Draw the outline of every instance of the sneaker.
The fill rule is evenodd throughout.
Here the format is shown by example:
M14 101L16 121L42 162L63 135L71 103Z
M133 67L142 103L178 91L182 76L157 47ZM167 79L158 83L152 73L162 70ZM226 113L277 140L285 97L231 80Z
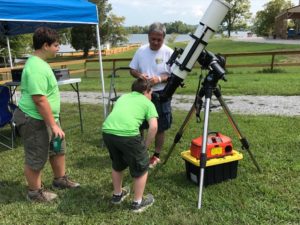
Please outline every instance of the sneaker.
M42 188L41 189L32 191L29 190L27 194L27 200L34 202L49 202L57 198L57 195L55 193L48 191L47 191Z
M111 201L112 204L119 204L127 198L125 197L128 197L130 193L130 191L129 187L124 187L123 186L121 195L117 195L113 194Z
M70 180L66 174L65 176L58 178L54 178L52 185L54 188L63 189L68 188L70 189L80 187L80 184Z
M144 198L143 198L141 203L139 205L137 202L133 202L132 205L132 211L136 213L138 213L142 212L152 205L154 203L154 199L153 195L149 194Z
M151 169L155 167L157 164L161 162L161 161L158 157L154 156L153 155L150 159L149 165L149 169L150 167Z

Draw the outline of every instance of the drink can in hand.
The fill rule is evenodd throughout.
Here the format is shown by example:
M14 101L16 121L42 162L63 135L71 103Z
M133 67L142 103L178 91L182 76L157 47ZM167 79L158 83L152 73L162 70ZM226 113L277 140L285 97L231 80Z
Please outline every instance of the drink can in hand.
M53 145L53 151L56 152L60 152L61 151L61 147L62 139L58 136L59 137L55 137L52 141Z

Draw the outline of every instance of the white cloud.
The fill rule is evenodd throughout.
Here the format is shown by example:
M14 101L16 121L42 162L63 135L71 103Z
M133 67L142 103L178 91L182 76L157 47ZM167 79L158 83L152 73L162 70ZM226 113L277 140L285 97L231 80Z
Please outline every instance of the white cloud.
M192 13L193 11L193 15L195 15L195 16L200 18L201 17L203 16L204 12L203 8L199 6L194 8L193 7Z
M114 13L119 16L123 16L126 18L125 25L147 25L153 21L168 22L181 21L188 24L197 24L205 12L208 6L212 0L108 0L112 5ZM251 12L255 13L258 10L262 10L265 3L270 0L250 0L251 8ZM297 0L291 0L296 6L300 2Z
M164 2L159 5L163 8L164 14L168 15L173 15L192 16L198 16L203 14L204 8L199 2L201 2L202 1L190 0L181 1L175 0L170 0L166 1L166 0ZM160 2L158 0L156 1ZM207 4L204 5L207 6Z
M125 25L146 25L154 21L167 22L181 21L188 24L197 24L202 16L205 10L210 2L205 0L186 0L182 1L178 0L110 0L113 10L116 15L125 17Z

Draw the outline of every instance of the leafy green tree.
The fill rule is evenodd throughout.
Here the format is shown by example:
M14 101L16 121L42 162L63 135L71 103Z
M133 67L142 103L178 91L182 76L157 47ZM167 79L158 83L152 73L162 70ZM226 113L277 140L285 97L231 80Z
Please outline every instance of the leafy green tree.
M169 37L167 39L167 43L169 44L173 44L175 41L178 35L179 34L174 33L171 33Z
M13 36L9 37L10 42L10 46L12 55L12 58L21 57L24 55L22 54L30 53L32 50L32 34L23 34L25 35L21 35ZM0 63L8 63L8 59L9 57L6 39L6 37L1 35L0 38Z
M224 0L229 3L233 6L229 11L225 17L223 21L221 26L223 31L226 30L228 35L228 37L230 37L232 31L237 31L242 30L247 28L247 23L250 18L251 18L250 7L250 1L248 0Z
M144 33L144 27L142 26L138 26L137 25L128 27L125 28L127 33L130 34L140 34Z
M274 33L275 27L275 17L280 14L283 10L287 9L293 6L293 5L290 0L272 0L270 1L264 5L264 9L256 13L256 17L254 21L253 27L253 31L258 35L263 36L267 36Z
M31 51L32 43L32 34L26 34L22 35L18 35L9 37L10 42L10 46L15 55L16 56L20 56L20 54L26 53L29 51ZM6 36L0 36L0 48L7 48Z
M104 43L109 41L113 46L121 41L126 41L127 34L125 28L124 30L123 25L125 18L123 17L119 17L111 13L112 7L108 0L91 0L89 1L97 5L98 9L99 26L100 36L101 42ZM88 51L93 47L97 47L96 34L95 26L81 25L72 29L71 36L71 45L77 50L84 50L84 57L88 56Z
M32 44L32 33L28 34L23 34L9 37L12 56L14 58L23 57L25 53L26 54L30 53L33 51ZM8 55L8 50L7 46L6 37L2 35L0 37L0 63L4 61L4 58L7 63ZM68 41L70 34L70 29L59 29L58 32L60 36L60 42L65 45Z
M83 26L77 26L72 28L71 33L71 43L74 49L77 50L83 50L84 54L83 57L87 57L88 55L89 50L94 46L96 46L96 40L95 33L96 29L95 26L91 25L87 25Z
M166 30L167 34L171 34L173 33L178 34L182 34L193 33L197 27L197 25L188 25L184 23L181 21L174 21L176 22L164 23L165 27L166 25ZM131 34L147 34L148 32L149 27L148 25L143 27L141 26L136 26L126 27L126 31Z
M63 29L58 29L57 31L60 37L60 44L69 44L71 39L71 29L73 28L65 28Z
M176 22L167 23L165 24L167 31L167 33L188 33L188 28L186 24L181 21L174 21Z
M109 32L109 26L107 25L107 21L110 13L112 9L112 5L107 1L109 0L88 0L91 2L97 5L98 9L99 26L100 32L100 36L101 40L103 43L107 41L108 40Z
M121 36L126 37L127 34L125 30L123 25L125 20L125 17L119 17L115 14L111 13L112 7L110 3L108 3L108 0L89 0L93 2L98 6L99 26L101 38L103 41L112 40L112 36L115 35L111 32L116 32L117 36ZM113 41L116 42L118 41Z
M126 31L123 25L125 18L126 17L119 17L111 13L107 19L107 21L104 25L103 27L107 32L107 41L111 43L112 46L115 46L119 44L120 43L128 42L128 40L126 36L125 37Z

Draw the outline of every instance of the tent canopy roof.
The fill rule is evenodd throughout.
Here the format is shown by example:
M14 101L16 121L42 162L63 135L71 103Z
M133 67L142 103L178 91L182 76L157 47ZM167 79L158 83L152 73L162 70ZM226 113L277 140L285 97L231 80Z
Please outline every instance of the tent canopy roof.
M46 26L54 28L59 28L70 27L79 24L98 24L97 7L93 4L85 0L49 0L45 1L41 0L0 0L0 34L3 34L7 36L33 32L38 26Z
M288 19L299 19L300 17L300 5L298 6L297 6L287 9L281 13L277 16L276 17L275 19L277 20Z

